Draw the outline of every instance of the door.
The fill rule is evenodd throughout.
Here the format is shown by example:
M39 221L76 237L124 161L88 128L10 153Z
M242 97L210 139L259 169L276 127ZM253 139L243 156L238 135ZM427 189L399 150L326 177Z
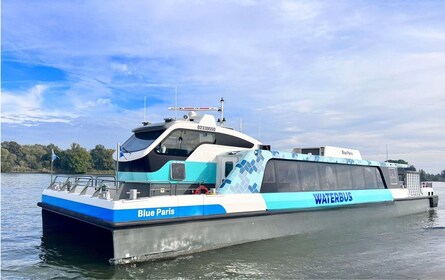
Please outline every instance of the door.
M237 157L232 157L224 156L226 157L221 157L219 158L218 167L218 175L217 188L221 185L230 173L234 168L237 161Z

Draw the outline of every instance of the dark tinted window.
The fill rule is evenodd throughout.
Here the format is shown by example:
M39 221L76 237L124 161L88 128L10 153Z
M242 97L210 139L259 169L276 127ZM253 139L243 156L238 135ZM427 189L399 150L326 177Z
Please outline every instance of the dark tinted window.
M145 149L146 148L156 140L165 130L158 130L156 131L145 132L137 133L133 134L121 147L126 152L133 152Z
M225 162L225 177L227 177L233 169L234 165L234 162L230 161L226 161L228 162Z
M268 161L265 171L261 191L262 193L273 192L291 192L308 191L331 190L375 189L378 188L385 188L381 174L377 167L348 165L324 163L309 162L285 160L277 160L273 159Z
M254 144L250 142L240 138L229 135L217 133L216 136L216 144L218 145L231 146L247 148L251 148L255 145Z
M316 149L312 148L313 149L307 148L303 148L302 150L302 154L303 154L319 155L320 154L320 150L315 148Z

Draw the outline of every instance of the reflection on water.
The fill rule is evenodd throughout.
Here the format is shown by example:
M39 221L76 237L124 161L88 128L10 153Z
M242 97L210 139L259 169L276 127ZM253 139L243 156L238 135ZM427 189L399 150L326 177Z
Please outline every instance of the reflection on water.
M69 231L62 235L42 232L40 208L35 205L40 199L41 188L50 181L47 175L7 175L2 177L2 278L6 279L99 278L124 279L157 278L271 278L275 279L304 278L426 278L440 279L445 273L445 189L436 190L440 197L439 208L424 213L371 223L351 224L347 226L314 233L249 243L167 260L117 266L108 265L108 257L99 246L99 239L85 240L78 240L76 233Z
M96 262L100 262L104 264L108 264L110 252L107 253L105 249L113 249L110 242L108 248L104 248L102 244L96 242L92 239L79 238L75 233L65 233L62 235L59 233L44 233L41 239L39 258L44 262L49 264L60 265L76 263L81 265Z

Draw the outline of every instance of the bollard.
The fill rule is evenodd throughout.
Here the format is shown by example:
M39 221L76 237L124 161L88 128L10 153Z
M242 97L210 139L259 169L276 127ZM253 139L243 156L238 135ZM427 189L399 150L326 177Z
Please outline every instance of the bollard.
M135 200L137 199L137 195L141 193L136 190L138 189L130 189L130 191L126 193L129 194L129 199L131 200Z

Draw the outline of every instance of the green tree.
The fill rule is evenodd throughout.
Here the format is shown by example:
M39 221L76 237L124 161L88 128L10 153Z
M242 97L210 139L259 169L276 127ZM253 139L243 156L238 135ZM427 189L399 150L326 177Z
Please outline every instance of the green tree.
M114 166L114 163L112 158L112 154L113 150L111 150L111 154L110 155L110 150L105 148L103 145L96 145L95 148L90 151L90 153L92 160L92 165L93 169L98 170L112 170Z
M420 176L420 181L427 181L427 173L422 169L419 170Z
M46 155L46 150L44 146L42 145L37 144L33 145L24 145L22 146L23 158L24 163L21 165L24 165L32 170L37 171L41 171L43 168L43 156Z
M92 163L91 155L89 154L87 150L76 143L73 143L70 149L66 150L63 156L66 157L65 163L68 172L77 174L84 173L91 169Z
M17 159L16 155L13 154L9 152L10 151L3 147L1 147L1 172L11 172L16 165L16 159Z

